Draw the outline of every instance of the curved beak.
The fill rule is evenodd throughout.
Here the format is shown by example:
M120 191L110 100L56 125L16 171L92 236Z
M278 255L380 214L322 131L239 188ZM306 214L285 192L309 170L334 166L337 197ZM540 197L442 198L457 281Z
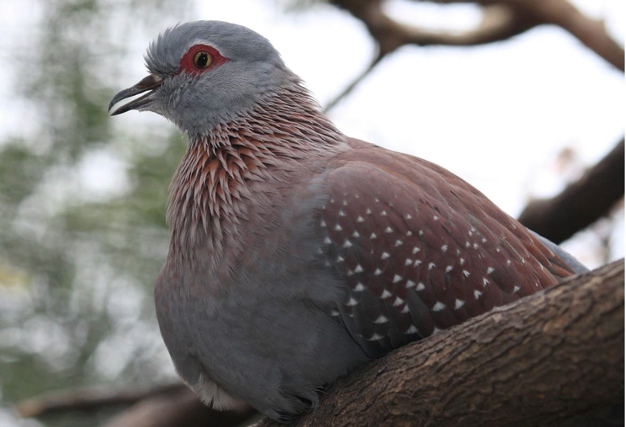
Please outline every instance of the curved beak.
M112 116L120 114L134 109L136 110L150 104L154 99L154 95L156 91L161 85L163 83L163 79L153 74L151 74L143 79L135 85L127 89L121 91L114 96L109 105L109 111ZM145 92L149 92L148 93L123 105L111 112L113 106L122 100Z

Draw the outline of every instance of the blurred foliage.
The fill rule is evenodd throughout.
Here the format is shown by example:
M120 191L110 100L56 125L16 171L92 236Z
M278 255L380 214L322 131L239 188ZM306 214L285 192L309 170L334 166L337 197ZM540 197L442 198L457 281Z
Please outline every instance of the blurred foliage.
M3 67L15 74L19 93L32 111L24 135L10 135L0 141L0 394L5 412L13 402L48 391L107 384L122 387L129 384L140 387L162 379L171 369L154 320L151 291L167 249L168 236L164 221L167 185L184 149L184 142L172 127L151 128L152 135L144 135L137 129L115 129L106 109L112 95L142 77L123 69L125 64L142 60L130 39L151 39L164 26L190 17L190 2L169 0L136 0L125 2L110 0L34 1L38 18L27 40L19 40L7 54L13 68ZM49 426L95 425L93 418L87 425L80 416L46 420ZM98 158L120 166L113 171L121 176L109 176ZM159 143L147 144L153 137ZM33 57L40 66L33 67ZM93 169L103 169L94 176Z

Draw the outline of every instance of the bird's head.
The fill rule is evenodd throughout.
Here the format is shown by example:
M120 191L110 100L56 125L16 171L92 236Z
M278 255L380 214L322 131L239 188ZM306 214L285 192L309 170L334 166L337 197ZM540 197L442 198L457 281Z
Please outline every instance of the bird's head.
M109 106L110 111L120 101L139 94L143 95L113 110L112 115L120 114L130 110L149 111L155 112L171 120L182 130L191 135L205 135L216 126L244 115L267 97L274 94L286 85L299 85L299 79L285 66L278 53L266 38L245 27L220 21L196 21L169 28L150 44L145 57L146 65L150 74L138 83L114 96Z

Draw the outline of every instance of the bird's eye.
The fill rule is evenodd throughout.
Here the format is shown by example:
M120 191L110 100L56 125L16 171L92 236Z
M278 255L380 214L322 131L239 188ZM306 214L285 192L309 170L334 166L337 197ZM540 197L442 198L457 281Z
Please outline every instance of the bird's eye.
M194 75L206 72L220 66L230 60L222 56L218 50L211 46L199 44L191 47L181 58L179 72L183 71L191 75Z
M200 70L204 69L208 67L212 64L213 61L213 57L208 52L204 51L199 51L194 55L193 60L193 65L196 69Z

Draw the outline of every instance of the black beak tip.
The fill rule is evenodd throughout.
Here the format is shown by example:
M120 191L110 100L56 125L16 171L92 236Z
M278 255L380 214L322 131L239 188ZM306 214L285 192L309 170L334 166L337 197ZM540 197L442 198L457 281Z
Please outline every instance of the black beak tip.
M163 79L157 76L151 74L132 87L121 91L114 96L108 106L108 111L111 116L115 116L123 113L146 105L152 100L151 97L156 89L162 84ZM125 104L114 110L113 107L119 102L128 98L145 92L149 92L141 97Z

